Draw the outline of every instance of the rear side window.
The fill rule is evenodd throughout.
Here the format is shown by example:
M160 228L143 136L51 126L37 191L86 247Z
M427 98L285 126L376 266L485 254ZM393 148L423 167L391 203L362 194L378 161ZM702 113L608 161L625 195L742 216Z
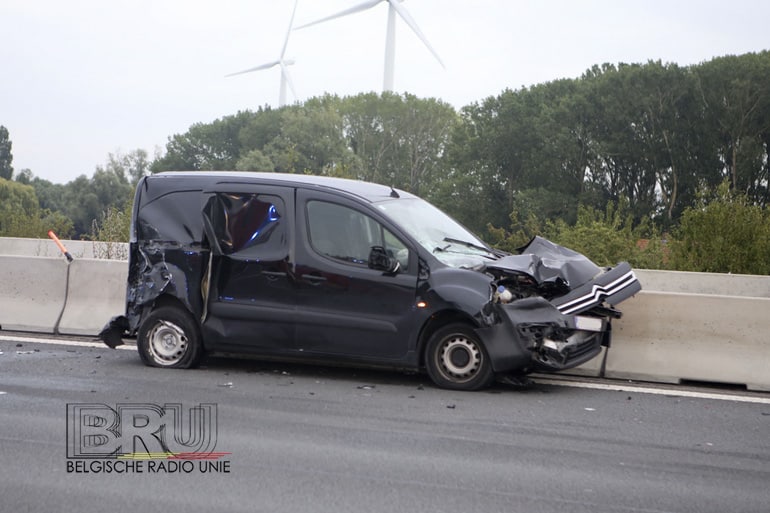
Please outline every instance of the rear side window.
M372 246L383 246L388 254L398 259L403 270L408 270L409 252L405 245L394 235L374 219L354 209L337 204L321 201L309 201L306 208L310 246L318 253L333 259L366 266L368 262L368 257Z
M288 254L287 226L284 221L285 207L283 200L278 196L250 193L218 193L210 198L203 212L209 218L222 253L226 255L236 255L240 257L270 260L280 260Z
M178 191L166 194L140 205L136 221L137 235L140 240L146 240L174 242L186 245L202 241L202 225L199 207L201 191L197 190L191 191Z

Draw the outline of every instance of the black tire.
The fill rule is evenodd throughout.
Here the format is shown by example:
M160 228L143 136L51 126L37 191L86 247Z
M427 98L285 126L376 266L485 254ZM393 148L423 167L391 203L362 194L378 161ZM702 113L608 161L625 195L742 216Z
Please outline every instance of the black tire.
M197 324L187 311L177 307L165 306L151 312L139 328L137 338L138 351L143 362L147 365L156 367L177 368L190 368L198 365L203 355L203 349L199 330Z
M437 386L448 389L469 391L482 389L487 387L494 381L494 374L490 360L483 345L474 332L469 326L462 324L450 324L436 331L431 337L426 347L425 360L427 371L430 377Z

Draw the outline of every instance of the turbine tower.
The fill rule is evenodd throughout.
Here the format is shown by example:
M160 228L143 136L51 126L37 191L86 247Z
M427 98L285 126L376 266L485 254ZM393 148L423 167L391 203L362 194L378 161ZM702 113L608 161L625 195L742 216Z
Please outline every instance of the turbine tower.
M445 67L443 62L407 10L400 4L402 0L367 0L360 4L337 13L295 28L297 30L337 18L363 11L371 8L382 2L389 3L385 50L385 63L384 68L383 91L392 91L394 83L395 39L395 23L397 14L405 22L423 43L441 65Z
M295 1L288 29L286 33L279 58L276 60L244 70L226 75L228 77L271 68L275 66L279 66L281 70L281 77L279 95L279 107L283 107L286 103L287 84L291 91L296 101L297 96L289 71L288 66L293 65L296 61L289 59L285 59L285 54L296 11L298 0Z

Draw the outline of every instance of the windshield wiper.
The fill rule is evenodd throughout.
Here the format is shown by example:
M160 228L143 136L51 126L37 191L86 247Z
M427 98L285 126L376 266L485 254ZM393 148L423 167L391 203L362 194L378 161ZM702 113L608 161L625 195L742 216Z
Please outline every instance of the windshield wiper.
M444 237L443 241L452 243L459 244L475 249L486 252L486 253L495 254L491 250L485 247L469 242L461 240L448 237Z
M470 242L452 238L448 237L444 237L443 241L455 244L461 245L487 253L494 256L490 257L486 255L483 255L493 260L498 258L495 252L487 248Z

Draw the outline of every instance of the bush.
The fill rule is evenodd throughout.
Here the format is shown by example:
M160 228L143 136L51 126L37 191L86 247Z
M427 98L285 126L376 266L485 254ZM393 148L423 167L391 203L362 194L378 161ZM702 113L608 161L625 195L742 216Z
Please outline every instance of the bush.
M530 214L524 222L520 221L518 211L514 210L510 215L511 224L509 232L503 228L496 228L491 223L487 225L487 231L489 235L490 244L505 251L514 252L519 248L525 245L535 236L542 232L542 226L538 219L534 214Z
M89 237L91 240L105 242L128 242L129 238L131 216L129 211L119 209L115 207L110 207L101 215L101 221L93 220L91 232Z
M663 268L666 258L666 248L661 236L655 228L645 223L634 227L628 201L622 201L617 205L611 201L603 212L591 207L582 205L578 207L576 224L570 225L562 219L547 220L545 226L531 213L525 222L520 222L518 212L512 212L510 231L489 226L490 240L493 245L510 252L524 245L534 236L540 234L556 243L582 253L598 265L605 266L614 265L621 261L628 261L632 266L640 268Z
M621 261L628 261L632 266L640 268L662 268L665 258L664 245L657 229L648 223L644 223L634 226L630 206L628 200L622 200L617 204L609 201L604 212L591 207L579 206L577 222L574 226L569 226L563 220L549 221L546 225L545 236L557 243L583 254L600 266L612 266Z
M675 239L671 244L671 266L677 270L707 272L751 274L764 275L770 274L770 216L765 208L751 204L745 195L730 191L728 183L724 182L712 195L705 192L700 193L697 206L688 208L684 211L678 228L675 232Z

